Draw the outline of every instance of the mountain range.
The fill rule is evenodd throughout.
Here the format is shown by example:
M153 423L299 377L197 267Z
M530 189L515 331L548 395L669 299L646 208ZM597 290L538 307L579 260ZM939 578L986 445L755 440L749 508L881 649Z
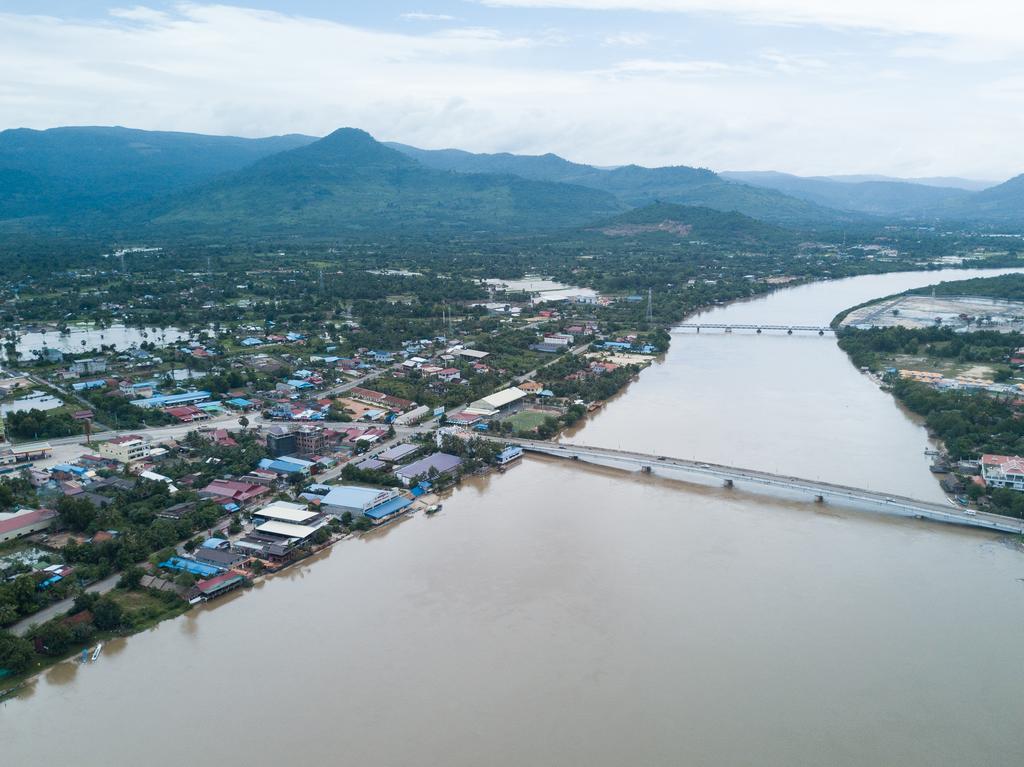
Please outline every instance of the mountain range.
M648 168L632 165L607 169L571 162L555 155L475 154L454 149L424 150L400 144L382 144L360 129L342 128L323 138L293 135L254 139L137 130L115 127L70 127L39 131L23 129L0 131L0 231L117 237L300 237L329 238L397 233L516 233L578 228L610 221L626 211L653 206L655 217L667 211L721 233L733 214L799 230L835 228L853 223L880 225L893 220L982 224L991 227L1024 227L1024 175L980 191L942 185L938 179L920 183L882 178L802 177L779 173L716 173L708 169L683 166ZM689 214L656 205L690 206ZM743 231L754 231L744 218Z

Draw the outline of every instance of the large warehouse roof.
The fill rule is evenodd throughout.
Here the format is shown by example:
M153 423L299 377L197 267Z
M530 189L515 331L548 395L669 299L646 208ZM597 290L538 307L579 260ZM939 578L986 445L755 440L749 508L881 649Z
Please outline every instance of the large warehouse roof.
M278 521L269 521L260 525L256 528L256 532L264 533L292 538L305 539L314 533L318 528L316 527L294 524Z
M511 387L482 398L472 404L474 408L487 407L494 409L498 409L527 396L527 393L516 387Z
M278 501L253 513L255 516L267 519L295 523L302 523L317 516L317 512L309 511L305 505Z

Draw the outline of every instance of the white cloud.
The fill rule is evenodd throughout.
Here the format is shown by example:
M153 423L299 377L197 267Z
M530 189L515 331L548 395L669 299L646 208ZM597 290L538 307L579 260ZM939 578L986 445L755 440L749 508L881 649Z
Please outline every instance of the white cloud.
M414 21L437 22L443 22L454 21L457 19L454 16L446 14L439 14L420 12L408 12L400 14L400 17L406 20Z
M981 76L966 66L924 71L937 63L890 57L881 62L809 55L765 45L718 61L676 50L660 55L623 57L591 35L586 55L580 55L581 37L568 41L548 31L516 36L492 28L404 27L400 34L323 20L236 7L188 3L161 14L140 6L98 22L0 12L0 127L99 124L256 136L295 131L322 135L342 125L364 127L379 138L432 147L459 147L476 151L553 152L594 164L690 164L722 169L779 169L805 173L858 172L1005 177L1024 168L1024 91L1017 71L1003 71L1003 78Z
M652 39L650 35L642 33L621 33L619 34L611 35L604 37L604 44L610 46L621 46L638 47L648 45Z
M1024 48L1024 4L1013 0L975 0L971 3L960 0L476 0L482 4L493 7L556 8L597 11L626 10L665 13L725 14L750 22L764 24L807 25L868 30L898 34L920 34L998 42Z

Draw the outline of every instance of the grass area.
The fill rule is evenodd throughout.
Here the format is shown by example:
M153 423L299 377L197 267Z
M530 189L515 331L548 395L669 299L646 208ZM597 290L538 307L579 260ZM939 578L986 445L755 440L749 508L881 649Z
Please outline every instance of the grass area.
M110 592L110 596L123 607L132 626L132 631L136 632L153 626L166 619L174 617L188 610L189 606L185 601L179 598L162 597L152 592L142 589L131 591L116 589Z
M967 362L962 362L918 355L895 354L880 356L882 369L889 367L942 373L946 377L953 378L965 374L992 377L996 371L1007 366L987 363Z
M546 419L554 414L545 412L524 410L520 411L503 420L511 424L515 431L527 431L535 429L543 423Z

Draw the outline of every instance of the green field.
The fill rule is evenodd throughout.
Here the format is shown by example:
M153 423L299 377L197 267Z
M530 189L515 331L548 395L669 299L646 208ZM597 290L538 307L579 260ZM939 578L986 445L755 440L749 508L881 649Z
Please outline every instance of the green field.
M503 420L511 425L515 431L528 431L536 428L545 421L546 418L554 416L553 414L539 411L520 411Z

